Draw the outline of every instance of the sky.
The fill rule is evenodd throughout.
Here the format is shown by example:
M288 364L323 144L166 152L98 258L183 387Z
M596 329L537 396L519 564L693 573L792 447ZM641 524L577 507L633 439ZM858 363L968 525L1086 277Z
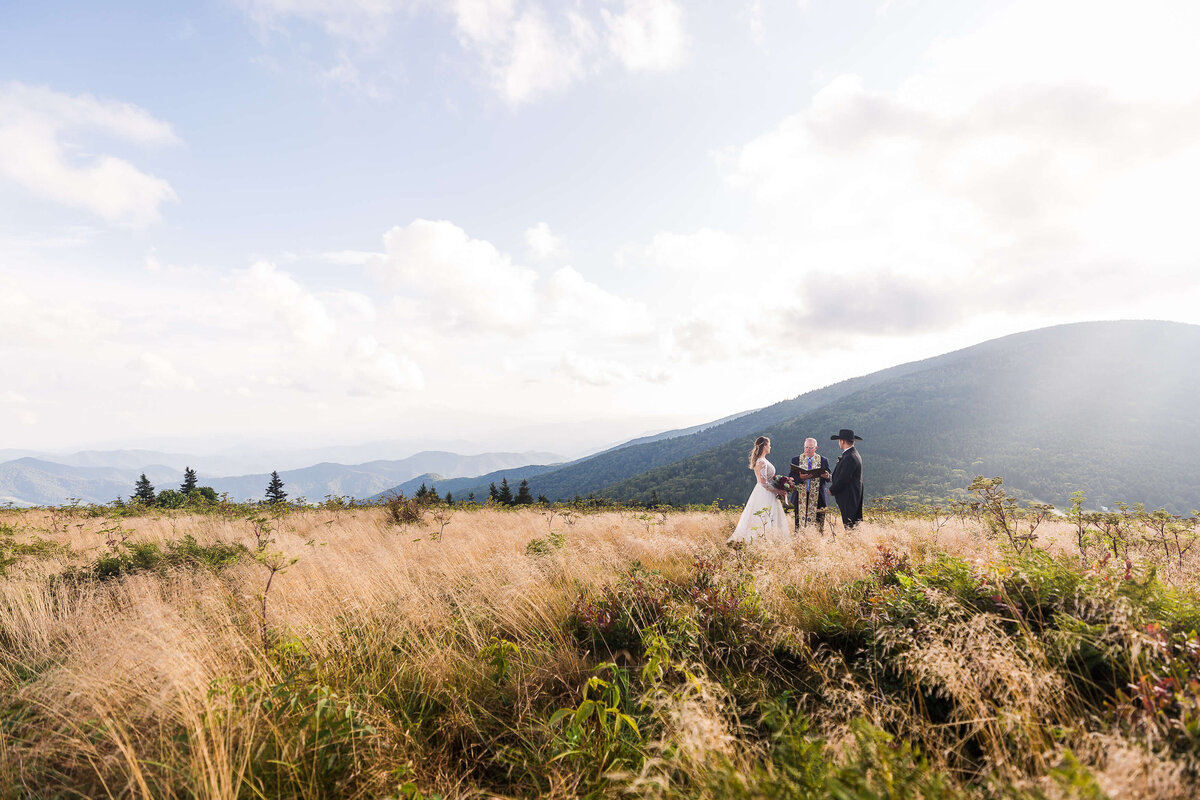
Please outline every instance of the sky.
M0 12L0 448L188 447L197 452L241 442L338 444L394 439L399 451L451 442L461 451L541 449L571 455L648 432L695 424L780 401L833 382L1024 330L1090 319L1161 319L1200 324L1200 48L1200 5L1193 2L985 2L890 0L238 0L180 3L3 0Z

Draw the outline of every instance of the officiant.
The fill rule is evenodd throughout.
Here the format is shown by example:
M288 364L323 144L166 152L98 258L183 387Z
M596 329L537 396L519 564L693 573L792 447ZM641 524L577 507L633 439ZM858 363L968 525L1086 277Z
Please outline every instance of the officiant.
M798 490L791 493L789 499L793 509L795 521L795 528L798 532L802 524L806 527L815 525L819 533L823 533L825 509L828 505L827 485L830 478L830 463L825 457L817 454L817 441L813 438L807 438L804 443L804 454L791 458L789 474L795 482Z

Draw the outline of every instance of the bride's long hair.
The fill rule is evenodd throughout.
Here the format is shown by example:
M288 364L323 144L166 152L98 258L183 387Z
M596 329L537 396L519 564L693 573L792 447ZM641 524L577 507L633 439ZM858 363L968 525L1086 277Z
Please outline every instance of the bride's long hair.
M768 437L763 436L759 436L755 441L749 457L749 468L753 470L759 458L762 456L769 441Z

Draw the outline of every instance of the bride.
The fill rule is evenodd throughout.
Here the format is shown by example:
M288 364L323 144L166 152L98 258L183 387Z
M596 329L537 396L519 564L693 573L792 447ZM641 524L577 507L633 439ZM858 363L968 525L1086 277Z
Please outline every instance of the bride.
M757 540L779 543L789 541L787 521L781 502L784 492L773 487L770 480L776 475L774 466L764 457L770 453L770 439L761 435L755 441L749 460L749 466L755 473L757 481L733 534L726 543L732 544L743 543L747 544Z

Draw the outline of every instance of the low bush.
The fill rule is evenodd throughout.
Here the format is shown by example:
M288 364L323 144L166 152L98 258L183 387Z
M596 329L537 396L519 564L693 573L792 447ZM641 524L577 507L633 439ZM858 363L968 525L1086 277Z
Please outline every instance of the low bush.
M189 533L177 541L167 541L163 545L153 542L123 542L107 553L99 557L85 569L77 569L65 576L74 578L93 577L100 580L108 580L145 571L163 571L169 569L180 569L220 571L251 555L250 549L239 543L216 542L203 546Z

